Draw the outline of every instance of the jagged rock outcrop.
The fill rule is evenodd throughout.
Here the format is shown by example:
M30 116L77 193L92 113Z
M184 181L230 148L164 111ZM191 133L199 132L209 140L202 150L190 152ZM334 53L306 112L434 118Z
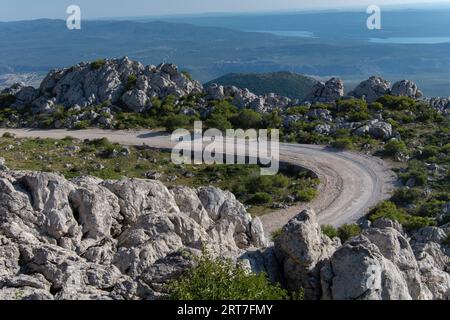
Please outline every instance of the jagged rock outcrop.
M356 98L363 99L370 103L376 100L381 96L389 94L391 85L389 81L377 76L373 76L368 79L362 82L353 90L348 95Z
M67 180L59 174L31 172L3 171L0 175L0 299L153 299L161 296L164 283L193 264L186 252L197 256L205 246L212 255L236 259L250 248L265 246L266 242L260 221L251 217L231 193L211 187L195 189L180 186L170 191L160 182L155 180L125 179L118 181L106 180L90 177L83 177Z
M445 98L441 97L433 97L435 98L430 98L425 100L439 112L445 115L449 116L450 114L450 99L449 97Z
M282 233L276 240L275 245L275 249L278 259L283 267L284 274L288 288L294 291L305 289L305 297L309 299L316 299L320 298L320 281L319 273L321 265L325 260L329 258L336 249L338 243L334 242L323 234L317 221L315 213L311 210L305 210L293 219L283 228Z
M190 80L187 76L180 72L174 64L162 64L158 66L144 66L140 63L125 57L121 59L110 59L89 63L84 62L69 68L51 71L44 79L38 89L27 87L8 89L15 95L17 100L13 106L18 108L30 104L34 113L43 113L50 112L55 105L62 105L69 108L75 106L86 107L100 104L107 101L113 104L118 104L122 103L132 111L141 112L151 107L151 101L153 97L163 98L169 95L179 98L189 94L202 92L203 88L200 83Z
M319 82L314 85L311 91L304 100L313 103L333 103L344 96L344 85L343 81L337 78L332 78L326 82Z
M271 93L263 96L259 96L251 92L247 89L243 89L232 86L223 86L214 83L205 88L206 100L216 100L231 99L233 105L234 105L240 109L245 108L250 108L258 112L269 112L275 109L283 110L292 105L292 100L288 98Z
M397 82L393 85L391 90L391 94L395 96L402 96L409 97L414 99L418 99L422 97L423 95L421 91L420 91L415 83L409 80L402 80L398 82Z
M274 248L288 287L295 289L304 288L306 299L381 299L387 300L404 299L449 299L450 291L450 278L449 269L450 263L449 248L441 244L445 233L441 228L432 227L419 230L409 239L398 223L385 219L375 221L373 225L364 229L361 235L352 238L342 245L338 242L330 239L323 234L316 220L314 211L306 210L290 221L283 229L282 234L278 237Z

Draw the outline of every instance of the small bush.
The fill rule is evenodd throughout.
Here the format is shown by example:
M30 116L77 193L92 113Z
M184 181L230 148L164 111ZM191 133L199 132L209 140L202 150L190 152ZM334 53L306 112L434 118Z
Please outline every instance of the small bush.
M251 193L266 192L271 193L275 193L281 189L287 188L289 184L289 180L286 176L280 175L275 175L273 176L257 176L249 179L246 184L247 190Z
M10 94L0 94L0 110L6 108L7 108L16 101L16 97Z
M90 121L88 120L81 120L83 121L79 121L74 124L74 128L72 128L76 130L80 130L87 129L90 125Z
M429 158L438 156L440 150L438 147L429 145L430 146L425 146L420 156L420 159L429 159Z
M259 128L263 119L261 114L253 110L249 109L243 109L232 120L232 122L236 128L247 129L253 128L255 129Z
M384 147L384 152L386 155L390 155L392 156L400 152L405 152L407 149L405 144L403 141L395 139L393 139L386 143Z
M369 220L374 221L381 218L385 218L396 221L403 225L407 230L415 230L423 227L435 225L435 223L432 219L425 217L420 217L407 214L405 211L397 207L393 202L389 201L384 201L374 208L369 214Z
M282 229L280 229L282 228L278 229L272 232L271 235L271 240L274 241L282 235Z
M446 238L442 243L443 245L450 246L450 233L447 233L447 237Z
M185 115L168 115L164 122L164 125L167 131L173 131L180 128L187 129L191 128L191 119L189 116Z
M268 193L264 192L261 192L254 194L248 201L249 204L254 204L259 205L264 204L271 203L273 199L272 198Z
M339 149L341 150L350 149L353 147L353 143L351 139L349 138L339 138L337 139L331 143L331 146L334 148Z
M4 138L15 138L15 135L9 132L5 132L2 136Z
M132 74L134 75L130 75L127 80L126 89L124 90L128 91L131 90L136 86L137 80L137 79L136 75Z
M338 112L353 112L351 111L358 112L366 112L368 108L367 104L364 100L356 99L347 99L343 100L338 100L336 105Z
M289 115L302 115L306 114L309 110L310 108L307 106L294 106L289 108L288 108L286 112Z
M97 70L104 66L106 63L105 59L98 59L100 60L92 61L90 65L92 70Z
M420 199L421 195L421 191L419 189L411 188L399 188L401 189L396 189L391 199L396 205L403 206L403 205L413 203L419 199Z
M304 202L309 202L313 200L316 196L317 194L317 190L313 188L305 188L305 189L298 191L296 194L298 200Z
M232 124L230 122L224 114L216 113L210 116L205 122L205 123L208 128L215 128L219 130L224 131L232 128Z
M375 111L382 111L383 109L383 105L381 103L377 102L374 102L369 105L369 109Z
M330 225L323 225L322 227L321 225L322 232L330 238L333 239L333 238L338 237L338 230L334 227Z
M171 281L167 287L171 299L176 300L282 300L290 298L288 293L278 285L271 284L264 273L257 274L251 273L247 273L242 267L238 266L227 260L215 259L205 252L200 258L196 258L196 267L189 270L183 275Z
M191 75L188 71L181 71L181 74L185 76L188 80L193 81L193 79Z
M345 224L338 228L338 236L344 244L347 240L360 234L362 230L361 229L357 224Z

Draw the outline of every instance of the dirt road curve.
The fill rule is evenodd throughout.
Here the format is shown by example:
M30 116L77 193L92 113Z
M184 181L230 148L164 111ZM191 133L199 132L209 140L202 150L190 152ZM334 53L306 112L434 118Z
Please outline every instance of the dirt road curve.
M354 222L366 213L368 209L380 201L388 198L394 186L395 176L381 159L376 158L353 152L337 152L321 146L290 144L280 144L280 160L302 166L315 172L319 177L321 182L318 197L312 202L307 205L317 211L321 224L331 224L336 226L346 223ZM58 130L0 129L0 136L5 132L14 133L18 137L63 138L68 135L80 139L95 139L103 137L107 137L110 141L126 145L140 145L144 144L158 148L169 148L174 145L170 140L170 136L160 132L138 131L117 131L94 129L76 131ZM262 217L266 233L270 233L286 224L290 219L307 206L303 204L299 204L286 210L281 210L270 213Z

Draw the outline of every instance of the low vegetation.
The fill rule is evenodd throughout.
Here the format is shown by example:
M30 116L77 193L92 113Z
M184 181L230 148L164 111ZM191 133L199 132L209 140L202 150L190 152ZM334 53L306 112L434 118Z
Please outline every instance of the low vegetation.
M322 228L322 232L326 235L332 239L336 237L340 239L342 243L346 242L347 240L360 234L362 231L359 225L355 224L345 224L337 228L336 228L330 225L323 225Z
M230 261L218 258L214 259L209 254L205 253L203 255L195 259L196 266L188 271L180 277L171 281L167 287L171 299L176 300L285 300L290 298L289 294L286 290L282 289L280 285L271 283L263 272L258 274L248 272L240 266Z

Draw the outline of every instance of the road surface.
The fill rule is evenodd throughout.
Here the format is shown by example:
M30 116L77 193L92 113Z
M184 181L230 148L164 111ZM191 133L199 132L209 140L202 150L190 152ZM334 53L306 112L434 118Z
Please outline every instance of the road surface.
M367 213L370 208L382 200L387 199L394 187L395 175L384 162L380 159L359 153L346 151L342 152L336 151L323 146L282 143L280 147L280 160L289 163L301 166L314 172L319 177L320 181L318 196L311 202L307 204L298 204L287 209L274 211L261 217L267 235L280 228L303 209L309 207L315 210L318 215L320 223L336 226L354 222ZM52 138L59 139L68 136L80 139L95 139L106 137L112 142L128 145L146 145L157 148L171 148L174 144L170 139L170 134L154 131L120 131L92 129L73 131L63 130L9 129L0 129L0 135L6 132L14 133L17 137Z

